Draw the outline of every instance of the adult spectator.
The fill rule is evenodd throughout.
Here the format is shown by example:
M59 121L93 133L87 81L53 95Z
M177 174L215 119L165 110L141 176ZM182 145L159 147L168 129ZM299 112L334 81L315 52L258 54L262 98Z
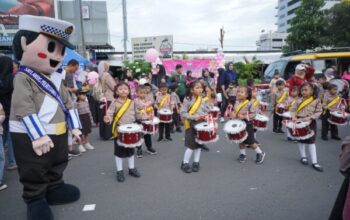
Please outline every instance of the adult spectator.
M333 65L326 69L324 74L326 77L328 82L329 81L333 79L338 78L337 75L337 70L336 66Z
M175 71L169 79L168 85L169 83L169 88L175 87L174 86L176 83L178 87L178 89L177 93L181 101L182 102L186 94L186 86L184 77L182 74L182 66L181 64L177 64L176 66L176 70Z
M269 85L270 93L273 94L277 91L276 82L280 80L284 81L285 83L285 80L284 79L280 77L280 73L278 69L276 69L275 68L274 77L271 81Z
M208 69L209 68L204 68L202 71L202 78L206 83L209 87L213 89L215 86L215 82L213 78L212 78Z
M341 78L347 81L349 84L350 86L350 64L347 69L348 70L345 70Z
M191 70L187 70L186 75L186 80L185 78L186 86L189 86L191 82L195 80L194 76L193 78L192 75L192 71Z
M304 83L308 81L305 78L306 72L306 68L304 64L298 64L295 69L295 74L290 78L289 83L289 92L291 92L295 86L296 87L298 88Z
M152 74L152 84L158 87L161 82L166 82L166 71L164 66L160 64L157 64L156 67L156 73L154 74Z
M12 59L6 56L0 56L0 102L5 112L5 119L3 123L3 140L4 146L7 146L7 156L6 165L5 165L8 170L15 170L17 167L15 158L12 144L12 140L10 136L9 125L9 117L10 113L11 101L13 89L13 64Z
M62 75L63 83L70 93L72 98L74 102L76 98L76 95L75 95L78 90L78 87L76 81L75 74L79 68L79 64L77 60L73 59L71 60L70 60L64 68L62 72Z
M224 114L226 110L228 101L228 96L226 92L226 88L227 89L229 84L233 81L237 87L238 83L238 76L236 72L234 70L234 66L233 62L229 62L227 66L227 68L225 72L221 78L220 83L223 96L222 99L221 113L222 117L221 116L220 122L224 122Z
M98 66L99 80L100 85L102 88L103 98L104 96L105 100L100 100L103 107L99 109L99 131L100 137L106 140L110 139L112 136L112 129L111 125L105 124L103 120L103 118L106 114L106 110L114 99L114 91L116 86L116 82L109 72L110 65L105 61L101 61Z

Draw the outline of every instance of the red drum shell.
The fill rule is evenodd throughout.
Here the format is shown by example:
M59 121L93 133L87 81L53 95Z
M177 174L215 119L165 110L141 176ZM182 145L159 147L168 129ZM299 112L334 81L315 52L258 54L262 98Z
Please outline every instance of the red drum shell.
M123 144L126 145L132 145L136 144L141 141L142 135L142 133L140 132L130 132L126 133L120 132L118 134L118 141Z
M301 138L311 134L311 131L310 126L305 126L307 127L299 128L295 128L293 133L293 129L292 128L288 128L289 131L291 136L294 137Z
M329 119L331 123L340 125L341 124L345 124L347 120L345 117L338 117L334 115L330 114L330 115Z
M159 118L162 123L171 123L172 121L172 115L170 114L166 114L168 115L163 114L163 115L159 113Z
M142 123L143 129L144 132L149 133L154 133L158 131L158 124L150 124Z
M217 119L218 117L219 111L210 111L210 115L211 114L213 119Z
M257 128L266 128L267 126L267 121L261 121L254 119L253 122L254 127Z
M227 134L229 139L234 141L238 141L245 137L247 134L246 130L242 130L241 132L237 133Z
M201 131L197 130L196 133L197 131L197 139L201 142L209 142L214 141L217 137L217 133L213 131Z

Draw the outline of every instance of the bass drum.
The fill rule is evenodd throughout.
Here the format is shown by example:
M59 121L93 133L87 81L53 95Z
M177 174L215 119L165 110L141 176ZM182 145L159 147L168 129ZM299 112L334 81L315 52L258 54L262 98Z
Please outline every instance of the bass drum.
M338 90L338 92L342 94L343 95L348 93L349 91L349 84L346 80L342 79L333 79L328 82L331 84L333 84L337 86Z

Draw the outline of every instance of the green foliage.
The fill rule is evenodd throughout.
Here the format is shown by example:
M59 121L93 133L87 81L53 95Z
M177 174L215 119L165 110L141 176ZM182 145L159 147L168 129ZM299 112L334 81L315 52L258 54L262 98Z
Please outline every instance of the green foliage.
M189 58L189 56L185 53L183 54L182 55L182 59L184 60L188 60Z
M291 27L288 31L289 34L286 40L289 46L289 49L294 50L292 51L299 50L314 49L315 47L319 47L323 38L325 34L325 26L324 11L321 10L325 4L325 0L302 0L301 6L295 11L296 17L293 18L290 23Z
M350 2L343 1L343 2L335 5L330 9L325 12L325 19L326 23L325 28L326 32L325 37L322 38L324 45L336 47L350 47Z
M260 75L262 71L261 67L263 63L255 57L253 57L251 62L246 60L246 63L240 62L234 63L235 69L240 79L244 80L253 78L254 79L260 79ZM244 83L246 82L241 81Z
M243 86L247 85L247 80L249 79L243 79L239 78L238 80L238 84L239 86ZM261 79L254 79L254 84L257 85L261 83L262 82Z
M137 60L133 62L129 61L124 61L124 66L129 68L132 69L134 78L135 77L139 77L141 73L146 73L147 75L150 71L151 73L151 64L143 60Z

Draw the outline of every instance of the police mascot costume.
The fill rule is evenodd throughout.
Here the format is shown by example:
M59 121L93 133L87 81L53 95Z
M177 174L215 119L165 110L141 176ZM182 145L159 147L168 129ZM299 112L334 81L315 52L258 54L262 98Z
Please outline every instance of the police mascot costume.
M15 58L20 61L20 66L14 80L14 89L12 100L10 118L10 129L20 180L23 186L23 198L27 206L27 220L53 220L53 215L49 205L65 204L79 200L80 192L76 186L64 183L62 177L68 161L68 128L72 131L73 137L79 140L81 126L78 115L77 110L73 108L73 104L67 91L63 85L61 73L56 72L64 58L66 47L73 48L68 40L74 29L74 25L68 22L47 17L24 15L19 17L19 30L14 37L13 46Z

